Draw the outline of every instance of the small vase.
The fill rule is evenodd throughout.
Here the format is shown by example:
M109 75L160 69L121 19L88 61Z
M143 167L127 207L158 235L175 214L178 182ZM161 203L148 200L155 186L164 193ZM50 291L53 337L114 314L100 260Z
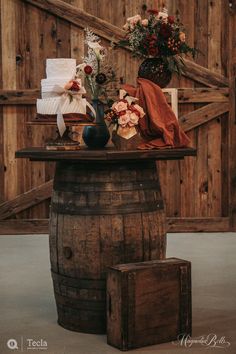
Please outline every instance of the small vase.
M153 82L162 88L166 87L169 83L171 81L172 75L171 71L168 68L168 64L161 57L157 57L155 58L148 58L143 61L139 68L138 75L138 77L147 79Z
M139 144L141 144L143 140L142 139L139 133L134 126L129 128L130 127L125 128L119 127L118 128L117 130L113 130L112 135L112 141L116 148L116 149L124 151L131 150L136 150Z
M96 114L96 117L94 123L97 125L91 126L87 126L84 128L82 136L85 143L89 148L94 149L103 148L108 143L110 136L110 134L104 119L104 107L103 103L99 100L97 99L93 99L92 101L92 105L95 110Z

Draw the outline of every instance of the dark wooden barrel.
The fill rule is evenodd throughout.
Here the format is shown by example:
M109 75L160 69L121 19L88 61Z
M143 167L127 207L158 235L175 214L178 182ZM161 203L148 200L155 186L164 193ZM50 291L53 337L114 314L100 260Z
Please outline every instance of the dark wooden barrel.
M63 162L57 163L51 207L50 240L50 250L51 268L58 313L58 323L67 329L89 333L106 333L106 272L107 266L124 263L161 259L165 257L166 244L165 221L165 216L155 161L127 161L107 162L101 161L79 162Z

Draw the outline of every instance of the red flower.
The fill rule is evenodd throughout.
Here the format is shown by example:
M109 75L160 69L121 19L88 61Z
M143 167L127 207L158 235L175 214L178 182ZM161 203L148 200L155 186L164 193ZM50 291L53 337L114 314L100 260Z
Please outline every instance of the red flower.
M88 75L90 75L91 74L93 70L91 66L90 65L86 65L84 68L84 72Z
M121 111L117 113L119 116L125 115L126 113L126 111Z
M147 11L147 12L153 15L156 15L160 12L156 9L150 9L148 10Z
M167 38L171 36L172 30L171 32L171 27L167 24L166 23L162 23L160 30L160 33L163 38Z
M76 81L74 79L71 87L70 90L75 91L79 91L80 90L80 86L78 82Z
M156 55L158 51L157 48L153 47L152 47L148 49L148 53L153 56L155 56Z
M173 24L175 20L174 16L168 16L168 22L171 24Z

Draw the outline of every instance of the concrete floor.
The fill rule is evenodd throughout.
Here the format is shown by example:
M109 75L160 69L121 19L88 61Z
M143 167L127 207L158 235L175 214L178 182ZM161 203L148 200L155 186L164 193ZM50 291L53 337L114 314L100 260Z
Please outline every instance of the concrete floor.
M33 353L38 347L29 346L29 339L46 341L45 350L36 350L49 354L111 354L120 353L120 351L107 345L105 336L84 334L67 331L56 324L56 311L49 269L48 235L27 236L0 236L0 354L6 354L12 352ZM225 341L231 343L230 347L226 349L207 347L197 343L187 348L178 344L167 343L130 351L139 354L176 354L189 352L193 354L214 352L219 354L228 352L236 354L236 281L235 276L236 256L236 233L206 234L168 234L168 257L172 256L192 261L193 297L193 339L202 335L216 334L218 340L223 336ZM6 344L9 339L17 340L18 350L9 350Z

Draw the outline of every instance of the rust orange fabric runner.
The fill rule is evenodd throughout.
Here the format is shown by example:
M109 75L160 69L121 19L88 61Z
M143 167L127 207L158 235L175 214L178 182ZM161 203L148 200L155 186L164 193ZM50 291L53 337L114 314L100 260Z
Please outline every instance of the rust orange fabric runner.
M139 104L144 110L146 114L144 117L139 120L139 126L141 135L144 140L139 146L140 149L173 148L186 147L190 145L190 140L179 125L177 118L169 105L160 87L147 79L139 78L137 80L138 87L136 87L126 84L121 87L128 92L128 94L139 99Z

